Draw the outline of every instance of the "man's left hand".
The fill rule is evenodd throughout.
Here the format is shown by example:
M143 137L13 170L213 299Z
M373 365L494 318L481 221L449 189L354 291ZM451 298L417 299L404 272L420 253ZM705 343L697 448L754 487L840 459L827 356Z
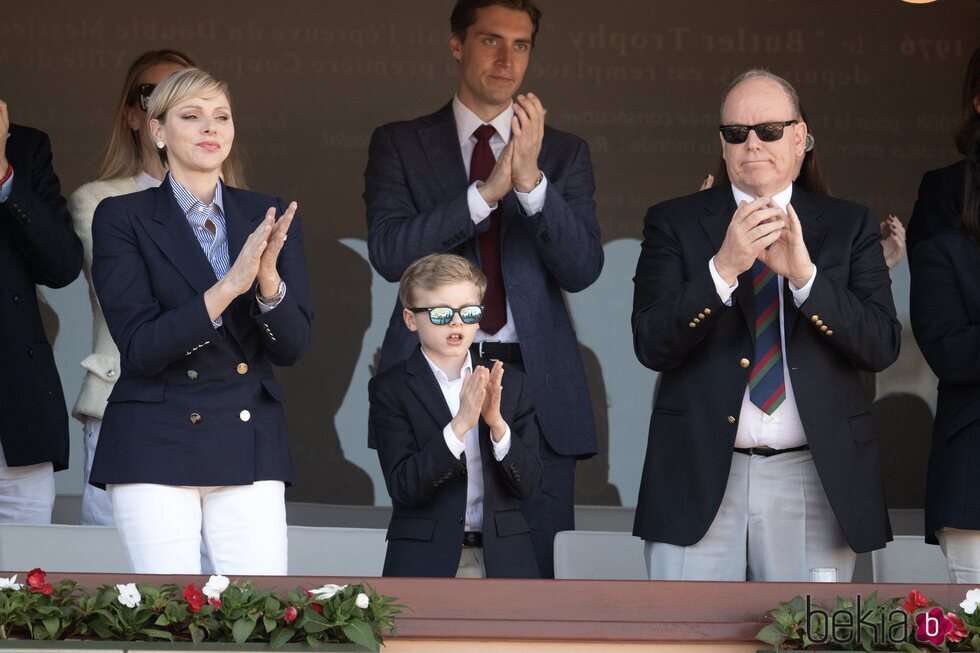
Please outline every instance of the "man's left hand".
M787 204L785 225L778 240L765 249L761 251L758 258L776 273L789 280L795 288L801 288L806 285L813 273L813 266L803 238L800 220L791 204ZM777 208L775 204L771 204L772 208Z
M511 145L513 145L512 177L514 186L517 191L525 193L530 192L538 183L541 173L538 167L538 159L542 144L546 111L537 97L532 92L525 95L518 95L514 108L515 114L512 120L512 130Z

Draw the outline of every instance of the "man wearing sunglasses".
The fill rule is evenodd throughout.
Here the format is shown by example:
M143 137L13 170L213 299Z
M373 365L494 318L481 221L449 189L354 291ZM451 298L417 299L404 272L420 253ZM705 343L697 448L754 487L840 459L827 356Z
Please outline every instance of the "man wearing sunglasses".
M636 273L632 322L636 354L643 365L663 372L653 414L633 533L645 540L650 579L809 581L811 569L836 568L838 581L850 581L857 553L881 548L891 536L880 473L877 438L858 370L881 371L898 357L900 335L875 216L866 208L793 186L807 133L793 87L765 70L752 70L733 80L721 109L720 141L731 184L651 207L645 221L643 246Z
M561 291L579 292L593 283L601 271L604 255L592 197L594 185L587 143L573 135L546 126L543 101L532 93L517 94L529 63L541 13L531 0L458 0L451 16L450 52L459 65L458 91L452 101L432 115L379 127L372 136L365 179L369 253L372 264L388 281L397 281L412 261L433 253L455 252L478 264L489 280L475 354L526 371L542 432L540 453L545 472L545 488L525 505L542 576L552 577L553 536L556 531L574 529L574 481L576 460L596 453L596 435L584 368ZM418 339L402 327L402 305L395 306L384 342L379 370L384 370L408 357Z
M69 448L68 417L62 387L39 312L36 283L59 289L77 278L82 266L82 245L72 229L70 216L60 190L60 182L53 170L49 137L39 130L9 123L7 104L0 102L0 322L0 433L0 523L50 523L55 494L54 472L67 468Z

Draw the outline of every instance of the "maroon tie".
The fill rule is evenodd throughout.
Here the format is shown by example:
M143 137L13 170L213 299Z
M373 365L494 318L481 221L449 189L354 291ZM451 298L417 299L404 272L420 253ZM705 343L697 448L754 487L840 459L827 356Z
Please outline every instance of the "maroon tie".
M500 251L501 211L499 206L490 214L490 228L479 237L479 247L481 267L487 279L487 289L483 301L485 311L479 327L486 333L492 335L499 331L507 321L505 289L502 276ZM492 125L483 125L473 132L477 142L472 154L469 179L471 184L476 181L486 181L494 167L496 162L489 140L496 132Z

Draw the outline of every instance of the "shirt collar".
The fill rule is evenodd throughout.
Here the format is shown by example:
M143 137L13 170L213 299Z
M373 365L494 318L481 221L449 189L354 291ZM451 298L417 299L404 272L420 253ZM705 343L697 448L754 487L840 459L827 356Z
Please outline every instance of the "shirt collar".
M168 172L168 176L174 196L180 207L184 211L185 215L191 212L191 210L197 207L216 207L222 216L224 214L223 205L223 184L220 179L216 185L214 199L211 205L206 205L174 179L172 175Z
M514 113L513 105L511 104L488 123L486 123L461 102L457 95L453 99L452 105L457 132L458 140L461 145L471 138L476 129L485 124L492 125L505 143L509 142L511 135L511 124Z
M444 371L430 359L423 348L421 350L422 354L436 378L442 383L448 384L452 383L448 378ZM467 357L460 371L460 376L458 380L461 380L464 376L463 372L468 371L472 372L472 362L470 353L467 351Z
M772 196L773 200L780 209L785 212L786 208L792 197L793 186L791 183L788 187ZM748 202L754 201L756 198L742 191L733 184L731 186L736 205L743 201Z

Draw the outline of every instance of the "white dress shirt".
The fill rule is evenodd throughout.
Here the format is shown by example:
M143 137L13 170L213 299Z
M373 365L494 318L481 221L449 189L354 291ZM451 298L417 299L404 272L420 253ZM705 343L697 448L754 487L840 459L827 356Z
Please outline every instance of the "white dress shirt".
M483 504L484 484L481 453L479 443L479 422L465 434L463 442L459 440L449 423L444 429L443 434L447 446L458 460L465 450L466 457L467 481L467 492L465 516L465 531L483 532ZM452 380L428 357L423 348L422 352L437 381L453 417L458 413L460 406L460 395L465 376L472 372L472 363L469 353L457 379ZM497 461L502 461L509 451L511 442L511 432L508 424L499 443L490 438L493 452Z
M469 178L472 155L477 141L474 132L485 123L459 100L458 96L454 96L452 105L456 127L467 178ZM490 139L490 145L496 159L500 154L511 138L511 125L514 112L512 105L509 106L488 123L495 128L496 132ZM533 215L543 210L546 196L547 180L543 175L541 183L526 194L515 189L515 194L525 215ZM478 191L478 187L483 182L475 182L468 187L467 199L471 219L476 225L488 218L497 205L489 206ZM490 335L480 330L475 337L476 342L491 339L495 341L518 342L518 336L514 322L509 299L506 303L506 323L497 333Z
M748 383L744 392L734 446L738 448L767 447L782 449L797 447L807 443L806 437L796 402L789 370L789 353L786 348L785 333L785 307L783 303L783 285L786 281L782 275L777 276L779 293L779 315L783 373L785 382L786 399L770 416L751 402ZM738 280L730 287L721 277L716 270L713 257L709 262L709 270L720 298L727 306L731 306L733 301L732 293L738 286ZM790 282L790 287L797 309L808 298L817 273L815 264L810 279L804 286L798 289ZM772 197L773 201L785 212L792 195L792 185ZM741 201L750 202L756 199L732 185L732 190L737 206Z

